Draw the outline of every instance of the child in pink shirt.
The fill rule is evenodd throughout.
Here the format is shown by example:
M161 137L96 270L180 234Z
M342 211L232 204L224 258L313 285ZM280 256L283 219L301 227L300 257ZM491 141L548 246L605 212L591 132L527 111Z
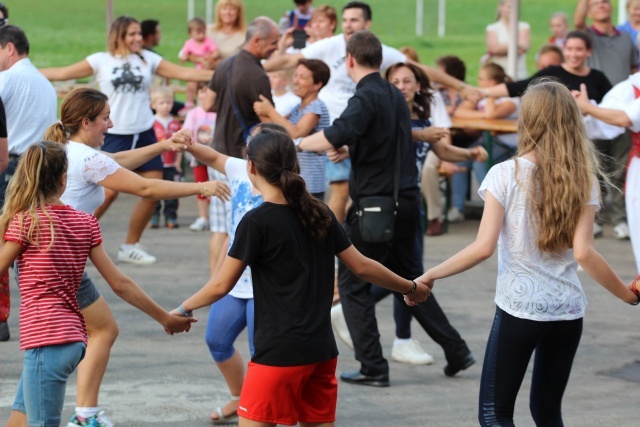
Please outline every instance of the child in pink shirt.
M197 106L188 112L183 125L183 128L191 130L192 133L197 142L207 145L211 145L213 138L213 130L215 129L216 117L216 113L207 112L201 106ZM198 195L197 200L199 216L194 223L190 225L190 230L195 232L200 231L205 231L209 229L209 198ZM208 175L207 166L192 159L191 163L194 173L194 178L196 182L204 182L208 181ZM201 104L207 92L207 83L203 82L197 84L197 92L198 104Z
M218 49L214 40L206 36L206 24L201 18L192 18L188 24L188 34L192 37L186 41L179 54L180 59L183 63L187 61L193 62L198 69L203 68L203 62L212 58ZM189 82L187 85L186 99L184 111L182 115L185 115L188 110L194 107L197 82Z

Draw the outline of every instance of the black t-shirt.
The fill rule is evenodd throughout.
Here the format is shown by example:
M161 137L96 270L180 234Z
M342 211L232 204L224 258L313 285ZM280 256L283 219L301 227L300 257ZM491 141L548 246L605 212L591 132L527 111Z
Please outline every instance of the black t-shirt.
M611 83L601 71L591 68L590 73L585 76L578 76L567 71L561 66L551 66L539 71L528 79L523 80L506 84L507 89L510 97L520 97L526 90L531 81L541 77L553 77L566 86L570 90L580 90L580 84L585 84L588 92L589 98L594 100L599 104L605 95L612 87Z
M316 241L305 231L292 208L288 206L266 202L247 213L238 226L229 255L250 265L253 280L255 321L254 338L255 353L252 360L257 363L273 366L292 366L323 362L336 357L338 353L330 322L330 311L333 297L334 281L334 255L346 250L352 244L331 212L332 223L325 239Z
M399 195L406 197L415 197L419 194L418 183L418 175L415 165L415 146L412 142L410 111L401 92L376 72L363 77L356 86L356 91L341 116L328 128L324 130L326 138L336 149L347 144L352 165L349 190L351 198L355 201L364 196L392 196L393 192L396 152L399 148L400 166Z
M217 115L213 146L217 151L230 156L240 158L245 144L242 127L234 112L230 97L232 96L240 116L248 130L260 121L253 109L254 102L260 100L259 96L263 95L273 103L269 79L261 64L259 59L244 49L238 54L224 60L217 66L209 86L217 95ZM231 75L228 83L227 75ZM229 88L233 94L229 94Z
M6 117L5 112L4 105L1 98L0 99L0 138L7 138L8 133L7 135Z

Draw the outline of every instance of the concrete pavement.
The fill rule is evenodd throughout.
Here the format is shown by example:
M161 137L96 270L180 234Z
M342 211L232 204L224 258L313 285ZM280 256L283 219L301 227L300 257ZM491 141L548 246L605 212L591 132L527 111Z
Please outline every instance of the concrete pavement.
M228 391L204 343L207 309L195 313L199 320L190 333L170 337L151 319L115 296L93 267L89 266L88 271L109 303L120 327L120 335L113 349L108 371L103 382L100 404L117 426L208 426L208 413L228 399ZM432 366L411 366L390 362L391 388L381 389L340 383L337 424L343 426L476 426L477 400L484 349L495 309L493 301L497 260L496 256L470 271L437 284L435 290L440 303L452 322L467 341L477 360L477 364L453 378L446 378L442 372L445 362L441 349L413 322L413 334L436 359ZM583 282L589 302L582 339L564 401L563 412L566 426L634 426L640 424L639 386L640 378L640 307L631 307L614 298L582 273ZM162 306L171 309L206 282L208 275L208 233L193 233L187 227L196 217L195 199L180 201L180 229L146 230L142 242L160 260L153 266L120 265L121 269L140 284ZM0 424L6 423L22 365L22 356L18 344L18 291L12 283L12 315L9 320L12 336L9 342L0 344ZM430 266L445 259L473 240L478 224L477 220L451 225L447 235L426 239L426 265ZM118 245L124 237L134 198L121 195L101 222L106 249L115 257ZM605 237L597 241L597 247L627 282L634 277L635 269L629 242L613 240L610 228L605 228ZM379 303L377 313L385 355L389 357L394 335L391 298ZM518 398L515 415L516 425L533 426L527 403L531 374L529 369ZM359 369L352 352L338 340L340 352L338 372ZM66 420L73 411L76 389L74 376L68 383L64 414ZM249 354L244 332L236 343L245 360Z

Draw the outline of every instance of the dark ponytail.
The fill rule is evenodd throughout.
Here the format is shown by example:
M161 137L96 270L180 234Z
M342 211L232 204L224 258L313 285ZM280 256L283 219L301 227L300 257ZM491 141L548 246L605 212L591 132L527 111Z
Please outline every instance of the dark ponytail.
M296 150L292 140L286 133L266 128L262 128L259 132L253 135L246 149L247 158L254 164L258 172L268 183L279 187L288 203L294 210L304 229L316 240L321 240L326 237L327 232L331 225L331 218L328 208L324 204L308 193L305 182L299 174L299 167Z

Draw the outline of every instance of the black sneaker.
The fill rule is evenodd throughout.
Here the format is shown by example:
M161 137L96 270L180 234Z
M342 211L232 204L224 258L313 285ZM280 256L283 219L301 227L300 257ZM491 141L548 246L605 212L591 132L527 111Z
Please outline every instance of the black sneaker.
M10 338L10 334L7 322L0 322L0 342L4 342L9 340Z
M387 387L391 384L389 382L389 377L387 374L379 375L365 375L358 371L353 371L355 372L342 373L340 377L341 380L347 383L359 385L364 385L376 387Z

